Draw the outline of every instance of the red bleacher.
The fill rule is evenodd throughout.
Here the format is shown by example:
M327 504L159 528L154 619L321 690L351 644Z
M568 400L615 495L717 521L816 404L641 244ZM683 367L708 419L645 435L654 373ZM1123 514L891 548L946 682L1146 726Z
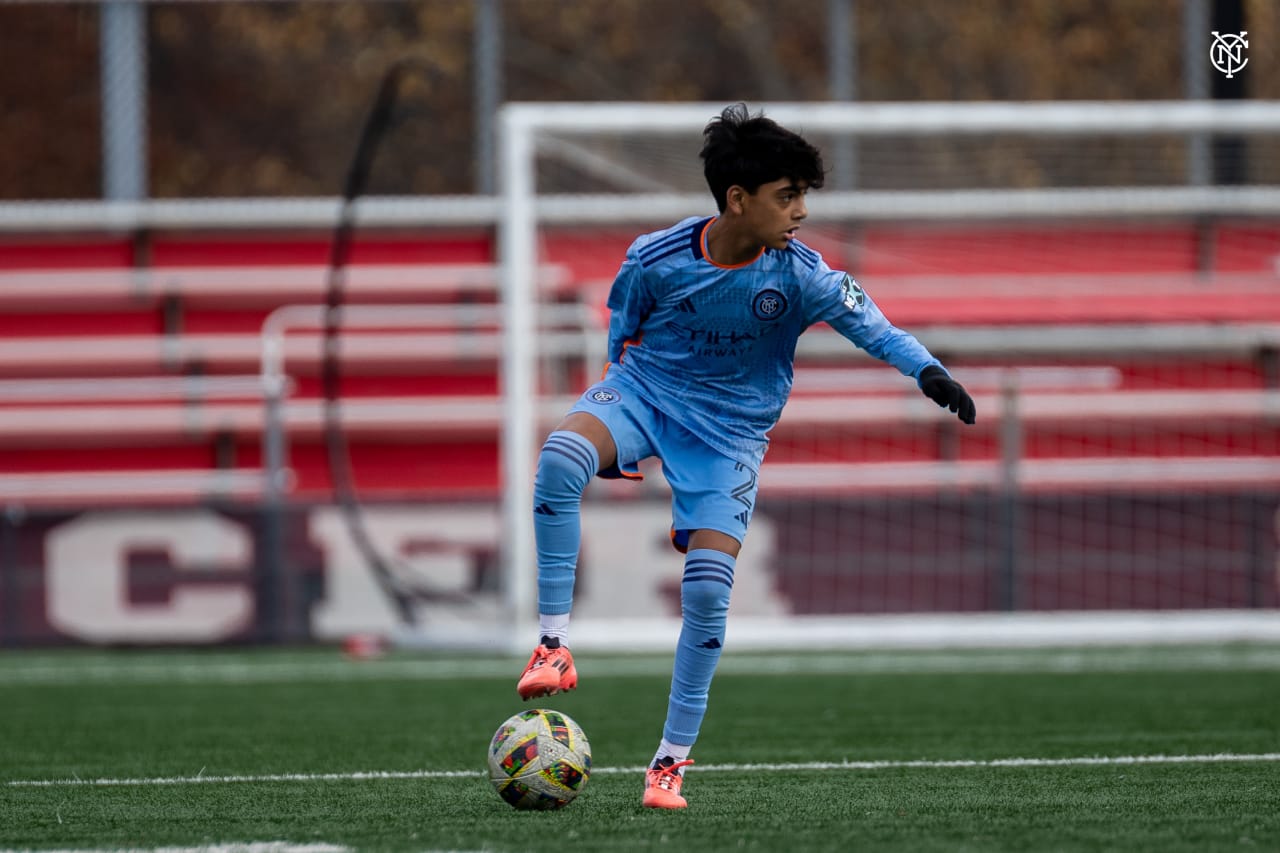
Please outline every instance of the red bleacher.
M1280 325L1280 225L1248 222L1197 230L1190 226L1127 228L869 229L838 243L812 238L834 266L853 268L887 314L945 356L979 399L980 425L962 432L889 370L855 363L828 329L810 333L822 346L802 353L793 400L774 434L768 489L909 489L932 486L941 463L960 487L989 487L1000 474L999 412L1009 377L1021 377L1019 408L1030 488L1081 488L1085 474L1118 483L1227 485L1276 474L1277 438L1256 424L1275 413L1275 367L1248 345L1118 360L1097 347L1048 356L1010 350L977 355L945 353L946 330L1057 330L1070 326L1117 330L1117 352L1127 328L1210 324L1226 329ZM188 500L209 496L254 497L260 482L264 406L259 382L263 322L279 306L323 303L328 245L320 236L257 236L152 236L140 266L137 247L127 238L13 239L0 244L0 471L6 474L0 500L34 504L131 499ZM362 495L432 499L495 494L498 483L500 329L472 309L496 302L493 239L479 231L442 236L400 235L360 240L346 285L348 303L457 306L456 328L353 330L342 338L343 418ZM319 383L321 340L314 328L287 336L287 367L294 384L285 412L297 499L325 499L329 490ZM548 235L543 279L563 303L582 305L596 337L604 327L604 294L631 234ZM583 357L544 414L547 419L596 372Z

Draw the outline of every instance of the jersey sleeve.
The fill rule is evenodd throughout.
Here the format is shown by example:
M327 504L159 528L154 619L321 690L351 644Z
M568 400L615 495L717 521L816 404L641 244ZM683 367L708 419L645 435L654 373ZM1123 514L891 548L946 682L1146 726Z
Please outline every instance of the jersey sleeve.
M893 325L862 287L847 273L829 268L825 262L819 262L808 281L807 320L810 324L823 320L851 342L871 355L897 368L901 373L918 379L920 372L930 365L943 366L912 334Z
M655 299L650 289L633 245L619 271L611 288L607 301L610 312L608 339L608 360L612 363L619 362L626 345L637 340L640 326L655 305Z

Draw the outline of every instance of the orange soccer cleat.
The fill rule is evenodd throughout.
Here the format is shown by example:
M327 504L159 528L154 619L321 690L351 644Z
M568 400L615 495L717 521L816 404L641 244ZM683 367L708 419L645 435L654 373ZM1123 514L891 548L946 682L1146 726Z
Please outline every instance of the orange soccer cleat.
M574 690L577 686L577 674L572 655L567 648L559 645L558 641L552 641L554 645L548 646L545 637L543 642L535 649L517 685L517 692L523 700L551 695L565 691Z
M680 794L683 778L679 769L695 763L691 760L675 761L667 756L646 771L645 784L642 805L647 808L678 809L687 808L687 801Z

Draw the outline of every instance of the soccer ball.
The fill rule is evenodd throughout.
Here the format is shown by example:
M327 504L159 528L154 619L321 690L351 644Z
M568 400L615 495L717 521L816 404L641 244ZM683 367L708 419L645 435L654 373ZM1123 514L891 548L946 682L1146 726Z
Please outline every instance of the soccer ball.
M591 766L591 751L587 738L577 723L565 714L554 710L534 709L521 712L507 719L493 735L488 752L489 780L501 798L517 809L552 809L564 807L579 794L587 783Z

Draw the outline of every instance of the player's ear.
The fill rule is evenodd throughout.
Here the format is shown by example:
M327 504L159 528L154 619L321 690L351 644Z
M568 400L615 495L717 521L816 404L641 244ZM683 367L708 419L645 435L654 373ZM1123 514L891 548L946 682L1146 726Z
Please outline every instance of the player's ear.
M743 214L745 197L748 195L745 189L739 185L734 184L730 187L726 194L726 211L738 215Z

